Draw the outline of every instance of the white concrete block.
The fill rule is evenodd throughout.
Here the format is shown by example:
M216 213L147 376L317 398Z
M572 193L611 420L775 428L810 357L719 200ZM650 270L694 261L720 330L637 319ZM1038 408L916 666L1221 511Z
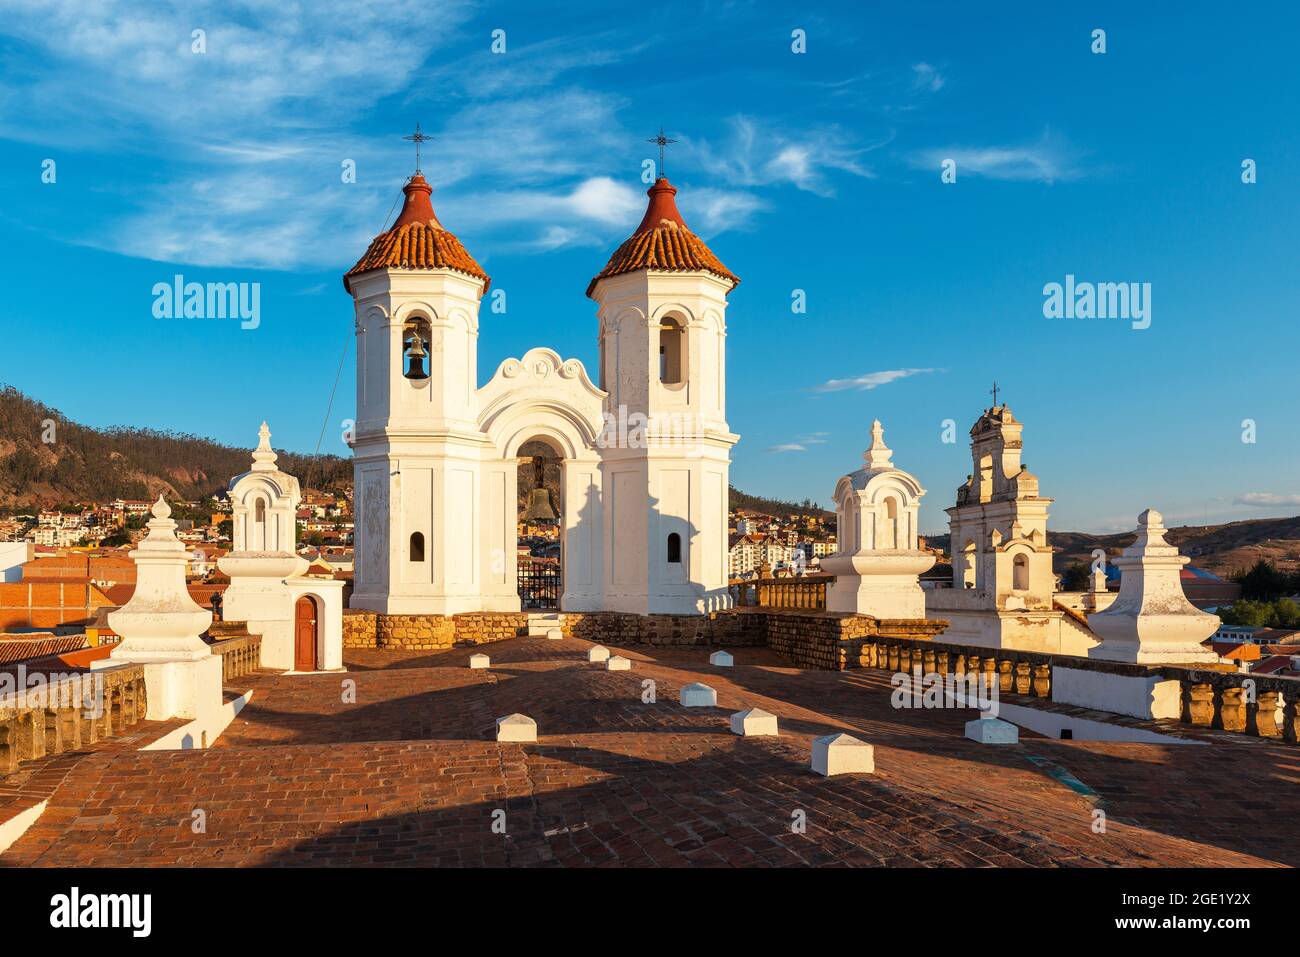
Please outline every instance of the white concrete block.
M1127 676L1097 671L1090 671L1053 665L1051 680L1052 701L1145 719L1178 719L1181 713L1180 681L1153 676Z
M560 627L561 620L559 614L530 614L528 621L528 636L546 636L550 629Z
M983 744L1018 744L1018 730L1017 726L1001 719L984 717L967 722L965 726L965 737Z
M588 654L588 662L607 662L610 658L610 653L608 649L600 645L596 645L589 649Z
M751 708L746 710L732 714L730 718L730 728L732 733L743 736L778 736L778 721L775 715L757 708Z
M559 640L563 638L563 634L561 629L557 627L553 627L547 630L546 635L547 639L552 640Z
M535 742L537 738L537 724L531 717L517 713L496 719L497 741L502 742Z
M811 766L813 771L824 776L829 776L847 773L874 773L874 748L870 745L845 733L838 733L813 739Z
M680 703L686 707L713 707L717 705L717 695L715 690L709 686L701 683L692 683L682 688L680 694Z
M717 667L732 667L734 664L734 657L729 653L723 650L719 650L712 653L709 657L710 664Z
M478 653L471 656L469 660L469 667L472 669L488 669L490 666L490 659L487 654Z
M631 661L621 656L611 656L605 663L607 671L624 671L631 670Z

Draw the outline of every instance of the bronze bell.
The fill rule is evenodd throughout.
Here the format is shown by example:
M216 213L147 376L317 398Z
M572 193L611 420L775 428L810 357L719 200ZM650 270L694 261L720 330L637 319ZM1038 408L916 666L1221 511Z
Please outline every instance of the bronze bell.
M427 353L424 347L424 343L418 332L413 332L405 353L408 360L408 367L404 374L409 379L420 379L427 378L428 374L425 370L425 360Z
M557 520L557 516L551 504L549 494L545 488L536 488L531 491L525 514L526 521L533 522L542 521L547 522L553 522Z
M524 514L525 521L533 521L554 522L559 518L552 506L549 494L544 485L544 459L540 456L534 456L533 461L536 487L531 490L527 507Z

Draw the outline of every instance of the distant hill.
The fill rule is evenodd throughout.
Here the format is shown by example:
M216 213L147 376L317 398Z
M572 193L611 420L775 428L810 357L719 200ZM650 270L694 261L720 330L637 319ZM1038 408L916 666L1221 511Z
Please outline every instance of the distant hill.
M231 477L249 469L251 449L227 447L200 437L136 428L94 429L71 421L61 413L7 386L0 389L0 509L10 511L75 502L118 498L145 499L164 494L171 498L195 499L225 488ZM278 465L313 487L332 487L351 480L351 461L334 456L310 456L281 452ZM52 442L47 424L54 422Z
M776 517L784 517L801 514L819 515L825 517L834 517L834 512L825 510L809 500L799 503L761 497L745 493L732 486L729 489L729 507L733 510L740 508L759 512Z
M1300 517L1256 519L1209 526L1178 526L1170 529L1166 538L1197 566L1224 576L1247 570L1259 560L1268 560L1284 571L1300 571ZM1102 548L1110 555L1115 555L1134 541L1135 532L1102 535L1049 529L1048 542L1055 549L1054 566L1058 572L1075 561L1088 562L1093 549ZM929 544L950 554L949 534L926 537Z

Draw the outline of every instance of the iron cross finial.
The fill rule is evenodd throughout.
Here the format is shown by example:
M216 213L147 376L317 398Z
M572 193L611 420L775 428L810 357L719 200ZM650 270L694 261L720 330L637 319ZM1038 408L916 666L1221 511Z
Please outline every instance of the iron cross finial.
M414 134L402 137L405 140L414 142L416 150L416 166L415 170L416 174L421 174L421 143L431 141L433 137L422 132L419 121L417 122Z
M665 178L665 146L679 141L666 137L662 124L656 137L648 139L647 142L657 144L659 148L659 177Z
M999 390L997 383L994 380L993 387L991 393L993 397L993 407L996 408L997 406L997 398Z

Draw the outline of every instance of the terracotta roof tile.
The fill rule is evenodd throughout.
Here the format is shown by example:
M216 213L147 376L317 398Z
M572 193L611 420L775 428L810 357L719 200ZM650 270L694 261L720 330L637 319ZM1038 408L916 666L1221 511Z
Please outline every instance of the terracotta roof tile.
M432 189L421 174L416 173L403 189L406 199L402 210L393 226L375 238L363 256L344 276L345 287L350 291L349 277L376 269L450 269L483 280L485 293L490 285L490 278L455 236L441 225L434 212L430 200Z
M731 282L733 287L741 281L723 265L702 240L689 229L677 209L674 198L677 191L666 178L660 177L648 192L650 198L645 215L638 229L614 253L603 270L592 279L587 291L589 298L600 280L644 269L669 272L706 271Z

